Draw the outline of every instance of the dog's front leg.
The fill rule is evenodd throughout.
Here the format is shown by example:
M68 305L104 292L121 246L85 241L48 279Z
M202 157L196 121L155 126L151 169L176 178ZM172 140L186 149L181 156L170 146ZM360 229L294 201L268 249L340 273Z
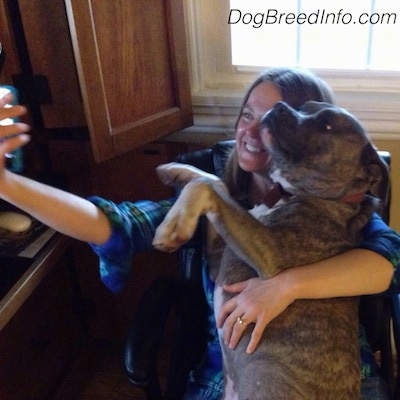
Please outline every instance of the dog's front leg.
M273 261L276 256L274 248L274 238L269 229L261 224L245 210L240 207L228 194L225 186L221 181L205 178L198 178L188 183L156 232L153 244L156 248L165 251L174 251L191 238L196 228L200 215L206 215L209 220L224 240L243 261L256 270L261 277L268 278L279 272Z
M210 182L215 182L215 186L220 186L223 192L225 185L219 180L215 181L206 177L192 179L183 189L177 200L157 229L153 240L153 244L157 249L168 252L175 251L192 237L197 226L199 218L215 208L215 201L212 200L214 190Z
M184 186L189 182L195 179L200 178L206 178L209 180L220 181L220 178L215 175L206 172L198 168L191 165L175 162L168 163L159 165L156 169L157 174L159 178L165 185L172 186Z
M213 189L212 201L216 205L207 212L206 216L212 224L217 232L225 242L234 252L237 257L257 272L259 276L265 279L272 277L281 271L278 260L281 258L278 251L279 247L276 242L276 238L271 229L264 225L246 210L241 207L230 197L226 191L221 191L218 186L211 182Z

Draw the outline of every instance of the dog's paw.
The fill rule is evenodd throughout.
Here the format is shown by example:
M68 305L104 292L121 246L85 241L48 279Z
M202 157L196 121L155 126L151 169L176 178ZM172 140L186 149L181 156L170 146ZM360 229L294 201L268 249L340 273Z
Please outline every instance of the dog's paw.
M172 252L177 250L192 237L197 224L194 225L194 227L182 222L180 215L174 215L168 217L157 229L152 243L155 248L162 251L167 252Z
M157 249L166 252L172 252L178 249L192 237L197 226L199 216L186 207L183 201L178 201L171 209L166 216L163 222L157 227L152 245Z
M212 180L220 180L216 175L210 174L200 169L195 167L188 164L184 164L175 162L164 164L159 165L156 169L157 174L160 180L166 185L171 186L184 185L193 180L197 178L203 177Z
M213 186L207 178L201 178L189 182L184 188L177 200L166 216L164 220L157 229L153 241L153 246L160 250L170 252L176 250L190 239L193 235L196 229L200 216L204 215L210 211L213 211L213 204L211 200L211 195L213 192Z

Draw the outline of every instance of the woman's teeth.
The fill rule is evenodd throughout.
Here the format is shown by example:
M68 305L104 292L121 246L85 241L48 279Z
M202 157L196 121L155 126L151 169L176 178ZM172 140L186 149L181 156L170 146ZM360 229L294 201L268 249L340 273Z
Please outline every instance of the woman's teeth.
M246 150L248 150L250 152L256 153L260 153L264 150L262 148L251 145L248 143L245 144Z

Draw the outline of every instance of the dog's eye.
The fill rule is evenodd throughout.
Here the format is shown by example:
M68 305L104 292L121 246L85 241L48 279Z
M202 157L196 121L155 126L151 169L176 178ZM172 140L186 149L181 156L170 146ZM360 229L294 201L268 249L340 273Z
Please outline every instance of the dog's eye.
M324 118L319 121L319 125L321 129L322 130L329 131L333 129L333 127L330 122L328 118Z

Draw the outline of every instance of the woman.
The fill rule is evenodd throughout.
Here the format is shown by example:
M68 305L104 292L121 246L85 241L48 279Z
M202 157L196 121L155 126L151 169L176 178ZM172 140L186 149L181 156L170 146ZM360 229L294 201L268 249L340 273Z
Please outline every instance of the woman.
M155 229L171 206L171 201L124 203L117 205L107 200L96 197L86 200L14 174L4 169L4 154L26 143L28 138L24 133L27 129L26 125L19 124L0 130L2 137L19 132L23 134L0 143L0 196L5 200L28 212L46 224L65 234L90 243L100 259L100 272L106 285L116 291L120 289L128 275L133 255L150 248ZM366 239L361 248L316 264L288 270L267 281L256 279L234 285L228 289L239 294L225 305L218 319L218 325L226 324L228 335L224 338L234 348L243 330L236 322L238 317L243 317L247 323L255 322L255 328L247 351L253 352L262 332L268 323L296 299L348 296L382 292L389 287L400 253L400 238L377 217L366 229ZM243 106L236 125L236 148L230 159L226 181L232 195L247 208L259 203L268 193L270 182L264 178L264 171L269 168L270 159L259 136L258 127L261 116L280 99L297 108L307 100L332 101L329 89L320 79L304 71L287 69L275 69L268 72L255 81L244 98ZM191 375L186 399L217 399L221 397L222 385L221 356L212 309L212 282L208 279L207 268L205 264L204 283L205 291L210 304L210 340L203 364ZM24 112L22 107L16 107L9 109L0 108L0 118L17 116ZM371 366L365 363L364 377L369 377ZM0 100L1 106L11 99ZM380 398L374 393L372 399Z

